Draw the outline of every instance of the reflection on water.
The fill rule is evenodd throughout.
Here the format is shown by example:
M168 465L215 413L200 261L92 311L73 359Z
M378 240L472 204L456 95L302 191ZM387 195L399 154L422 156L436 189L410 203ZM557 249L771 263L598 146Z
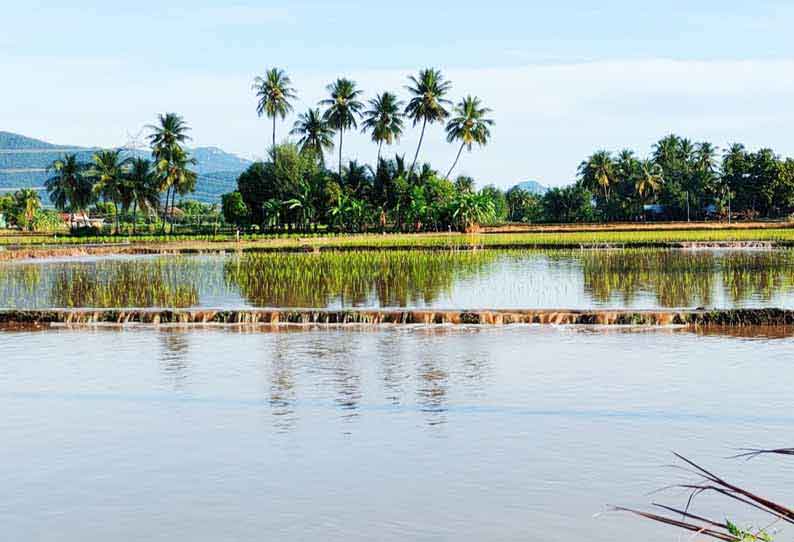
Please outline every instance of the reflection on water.
M383 252L248 255L228 261L224 270L229 283L238 287L252 306L323 307L337 304L343 306L404 306L431 305L444 293L448 293L454 282L464 279L496 260L497 252L424 252L418 251L398 252Z
M94 259L86 261L71 261L0 264L0 307L329 307L548 308L629 308L714 307L725 308L775 306L794 309L794 250L638 250L572 251L502 251L446 252L403 251L305 254L250 254L231 256L182 256Z
M733 479L753 479L753 489L791 501L794 464L776 461L741 462L721 459L740 447L782 447L794 429L790 389L793 342L790 338L749 340L679 331L609 332L527 327L523 328L418 328L250 332L215 328L200 330L113 329L0 332L0 423L3 535L10 540L47 539L56 531L63 540L99 541L136 538L144 529L153 539L228 540L272 540L425 541L537 540L537 533L554 533L553 539L601 542L640 539L652 542L672 540L676 532L621 516L593 516L609 504L645 505L647 492L670 483L669 450L681 451ZM711 517L732 512L703 500L699 511Z
M746 301L754 298L762 302L771 302L776 294L790 294L794 285L794 253L788 250L772 251L621 251L585 252L580 256L586 289L597 302L606 303L617 298L626 306L631 306L642 292L653 292L659 307L713 306L716 290L724 291L730 306L740 306Z

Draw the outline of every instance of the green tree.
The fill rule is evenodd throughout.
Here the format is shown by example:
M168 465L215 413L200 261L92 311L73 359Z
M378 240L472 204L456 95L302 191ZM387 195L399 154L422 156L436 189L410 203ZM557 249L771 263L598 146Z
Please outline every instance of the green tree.
M515 222L525 222L529 223L541 221L543 219L541 198L535 194L529 192L519 186L515 186L508 190L505 195L507 204L508 220Z
M159 182L159 191L166 191L165 212L166 217L172 208L176 193L184 194L195 188L196 173L189 168L195 164L195 160L189 157L184 145L190 139L187 133L190 129L182 118L173 112L159 116L159 124L148 126L150 133L149 138L152 149L155 174ZM162 226L165 232L165 219ZM169 195L171 203L169 208Z
M640 170L635 182L635 190L641 201L646 201L649 196L654 195L659 191L664 181L662 169L659 165L650 160L643 160L640 164Z
M47 168L51 175L45 182L45 186L51 201L57 209L64 211L68 210L73 213L78 213L85 210L93 201L93 192L90 178L86 174L87 166L79 162L75 154L67 154L56 160Z
M293 127L290 133L299 137L298 143L302 152L310 152L315 154L323 165L324 163L324 151L333 149L334 145L333 140L333 130L320 113L319 109L309 109L304 113L300 114Z
M562 188L552 188L544 194L543 199L544 214L548 222L578 223L594 221L595 217L595 210L592 205L593 195L581 182Z
M17 224L21 227L32 231L34 228L34 220L41 207L41 202L38 194L35 190L27 188L23 188L14 193L14 208Z
M272 68L266 72L264 77L256 76L252 88L255 92L258 99L257 106L257 113L259 117L265 116L272 119L272 147L276 147L276 120L278 116L283 120L294 109L289 101L298 97L291 85L291 80L284 70L277 68Z
M595 153L579 165L579 175L583 186L592 191L600 191L605 201L609 199L610 190L615 182L615 164L611 154L607 151L602 150Z
M355 82L345 78L341 78L326 87L331 97L323 100L319 103L327 107L323 117L331 127L339 132L339 161L338 168L339 176L342 177L342 151L344 130L357 127L357 120L361 115L364 105L359 99L363 92L356 88Z
M137 213L139 209L149 212L154 212L160 207L160 197L159 184L153 170L151 161L140 157L136 157L129 161L125 174L122 192L122 202L125 212L132 206L133 235L136 233L137 223Z
M126 163L121 157L121 150L100 150L95 153L93 157L93 167L90 174L97 180L94 184L94 190L105 202L113 204L115 223L115 234L119 233L120 224L118 204L122 198L122 194L124 181L124 170Z
M248 224L250 220L250 213L239 191L233 191L233 192L222 195L222 211L225 222L239 226L243 226Z
M465 232L475 230L479 225L493 220L494 216L494 203L491 197L486 193L481 192L477 193L465 192L458 193L452 203L452 211L451 215L453 222L458 229Z
M487 196L493 203L493 215L492 219L495 221L500 222L507 220L508 214L508 205L505 193L494 185L486 185L480 190L480 194Z
M454 115L446 125L447 139L449 143L460 141L460 146L455 159L445 178L448 178L457 164L465 147L470 153L475 143L481 146L486 146L490 137L490 128L495 121L484 117L492 111L482 105L478 97L467 96L454 108Z
M452 103L445 97L451 88L451 83L445 80L441 72L436 69L429 68L420 71L417 76L409 76L410 85L406 87L412 97L406 106L405 115L412 120L414 127L421 122L422 126L419 140L413 161L409 170L409 177L413 172L417 161L427 125L444 121L449 115L446 106Z
M369 108L364 114L364 119L362 123L362 131L371 133L371 138L378 146L376 169L380 164L381 150L384 143L390 145L399 140L403 132L404 123L402 111L403 103L399 101L395 95L389 92L384 92L369 101Z

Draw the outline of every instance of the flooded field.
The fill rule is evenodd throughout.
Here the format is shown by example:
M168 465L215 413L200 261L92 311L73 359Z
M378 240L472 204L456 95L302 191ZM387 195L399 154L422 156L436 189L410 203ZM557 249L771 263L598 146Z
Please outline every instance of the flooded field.
M765 307L794 308L794 252L789 250L644 250L574 251L380 252L300 254L255 254L216 256L109 257L75 260L0 263L0 308L83 307L263 307L364 308L387 307L472 308L628 308L641 309L709 307L728 308Z
M646 494L685 477L668 467L672 449L686 454L715 470L790 503L793 499L794 462L762 458L749 462L726 458L742 447L791 445L794 418L789 390L794 342L775 333L750 339L676 331L598 332L556 328L443 329L439 328L373 328L368 331L328 330L241 333L233 330L82 329L0 333L0 479L4 480L0 524L7 540L275 540L423 541L540 540L676 540L679 533L607 510L610 504L645 506L651 499L680 507L686 500L681 492ZM755 519L705 496L695 503L697 512L744 521Z

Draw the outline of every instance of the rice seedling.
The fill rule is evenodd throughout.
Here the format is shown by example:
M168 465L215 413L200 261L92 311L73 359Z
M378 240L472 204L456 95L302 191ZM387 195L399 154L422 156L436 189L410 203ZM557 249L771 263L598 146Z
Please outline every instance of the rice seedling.
M449 291L455 280L460 280L494 261L497 253L485 252L471 253L447 252L390 251L386 252L357 252L351 253L331 252L315 254L248 254L228 261L224 268L227 282L239 288L243 296L254 306L289 307L361 306L376 304L380 306L420 306L431 304L442 294Z

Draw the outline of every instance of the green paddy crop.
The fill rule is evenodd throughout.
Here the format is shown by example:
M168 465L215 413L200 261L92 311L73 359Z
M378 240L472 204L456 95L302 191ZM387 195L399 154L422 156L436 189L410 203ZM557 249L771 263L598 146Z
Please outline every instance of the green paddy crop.
M417 306L433 303L440 295L449 291L456 280L461 280L478 272L497 258L497 252L442 252L388 251L384 252L326 252L315 254L249 254L229 260L224 267L228 283L237 286L245 298L254 306L323 307L333 304L359 306L376 301L381 306Z

